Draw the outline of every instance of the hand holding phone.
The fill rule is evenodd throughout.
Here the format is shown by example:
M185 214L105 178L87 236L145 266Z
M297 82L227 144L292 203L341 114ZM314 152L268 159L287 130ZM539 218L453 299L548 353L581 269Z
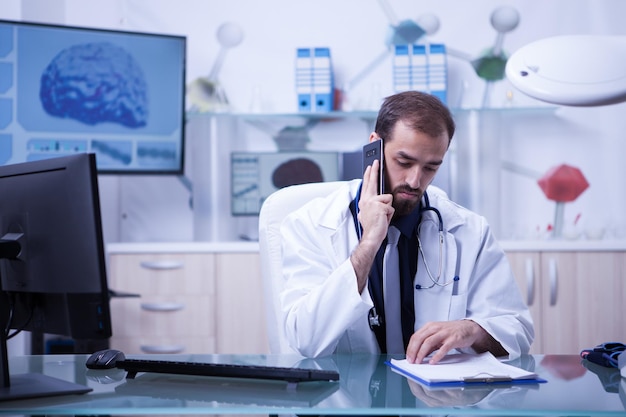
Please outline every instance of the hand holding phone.
M363 147L363 161L364 173L361 191L357 209L359 223L362 227L363 232L359 239L377 243L376 248L381 244L387 234L388 226L393 216L395 210L392 205L393 198L391 194L385 194L385 185L383 143L382 139L372 141Z
M378 139L367 144L363 146L363 172L368 166L372 165L374 160L379 160L378 185L378 194L384 194L384 165L383 163L384 159L383 150L383 139Z

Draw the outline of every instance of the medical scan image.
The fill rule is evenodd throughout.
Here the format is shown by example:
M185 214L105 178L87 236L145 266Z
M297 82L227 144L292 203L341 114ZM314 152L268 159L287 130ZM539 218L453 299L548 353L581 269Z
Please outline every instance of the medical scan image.
M284 162L275 169L272 175L272 182L276 188L283 188L292 185L324 181L322 170L318 163L308 158L296 158Z
M41 76L40 99L45 111L51 116L74 119L88 125L94 125L105 122L117 123L132 128L138 128L146 125L148 117L148 88L142 69L135 60L125 49L108 42L91 43L74 45L61 51L48 65Z

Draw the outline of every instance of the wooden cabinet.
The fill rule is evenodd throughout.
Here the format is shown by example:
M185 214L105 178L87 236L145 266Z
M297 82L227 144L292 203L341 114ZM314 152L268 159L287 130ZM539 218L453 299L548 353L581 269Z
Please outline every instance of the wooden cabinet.
M530 308L535 323L536 337L532 353L569 354L577 354L583 349L592 347L602 342L626 340L626 284L624 280L626 273L626 251L508 251L507 254L523 294Z
M119 292L137 294L139 297L116 297L111 300L113 334L110 345L128 354L147 353L264 353L268 351L264 322L264 313L258 253L122 253L109 253L109 288Z
M266 313L261 278L260 257L258 253L222 253L216 255L216 292L217 296L216 303L217 312L216 319L216 333L217 353L245 354L250 353L269 353L269 346L266 329Z

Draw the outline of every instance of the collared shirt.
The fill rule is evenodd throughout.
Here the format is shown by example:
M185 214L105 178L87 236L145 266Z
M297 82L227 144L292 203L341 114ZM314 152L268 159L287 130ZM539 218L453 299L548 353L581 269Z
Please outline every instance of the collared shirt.
M401 307L403 338L405 349L414 330L415 315L414 302L414 278L417 271L417 258L418 248L417 231L421 216L421 206L418 206L414 211L405 216L393 219L391 223L400 230L401 234L398 245L400 268L401 292ZM386 237L380 247L369 275L368 287L377 313L382 318L381 325L372 327L377 339L381 352L386 353L383 283L383 258L387 242ZM356 200L351 203L350 207L355 223L355 227L359 228L356 209Z

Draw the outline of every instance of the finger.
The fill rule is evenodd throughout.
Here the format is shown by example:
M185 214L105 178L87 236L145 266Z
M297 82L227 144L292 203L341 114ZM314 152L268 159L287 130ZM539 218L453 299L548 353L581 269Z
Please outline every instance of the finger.
M425 336L423 336L423 331L419 331L414 333L411 338L407 347L406 354L406 358L409 363L420 363L423 361L424 357L428 355L428 353L422 354L420 356L420 351L422 351L423 344L425 340Z
M445 340L445 334L441 332L440 326L436 323L430 323L426 324L416 332L414 334L410 340L406 353L412 355L408 360L412 359L416 363L421 363L429 355L441 347Z
M379 161L374 159L372 165L368 166L364 175L363 190L368 196L373 196L378 194L378 185L377 187L378 179L378 173Z
M371 165L368 165L365 170L363 176L365 181L366 177L368 177L369 173L369 172L371 169Z
M386 204L387 224L390 224L391 221L395 212L395 208L393 208L392 204L393 200L393 196L390 194L386 194L382 196L387 196L389 197L385 198L382 199L385 204Z
M426 357L436 350L436 347L432 347L428 342L429 341L425 341L421 346L416 355L415 359L415 363L422 363Z
M442 345L431 358L429 361L429 364L435 364L439 362L442 359L449 353L450 349L444 345Z

